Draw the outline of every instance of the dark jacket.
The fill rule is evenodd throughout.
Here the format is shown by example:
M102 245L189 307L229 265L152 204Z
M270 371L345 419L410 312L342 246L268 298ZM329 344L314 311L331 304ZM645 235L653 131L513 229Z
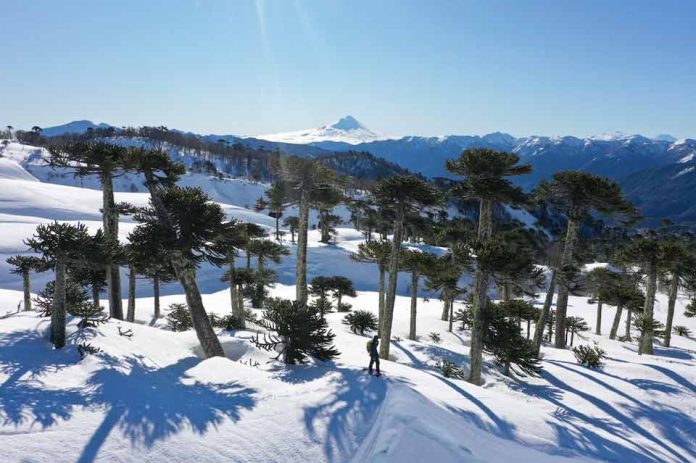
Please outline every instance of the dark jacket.
M370 356L373 357L379 357L379 353L378 349L379 343L379 338L378 336L374 336L371 344L370 351Z

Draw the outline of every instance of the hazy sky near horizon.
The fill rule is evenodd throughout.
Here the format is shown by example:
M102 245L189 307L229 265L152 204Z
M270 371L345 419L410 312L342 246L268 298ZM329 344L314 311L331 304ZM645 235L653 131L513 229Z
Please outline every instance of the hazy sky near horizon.
M56 125L80 118L120 125L160 125L203 133L234 134L263 134L316 127L350 114L372 129L388 135L481 134L500 130L515 135L588 135L614 131L696 137L696 2L676 0L586 1L529 0L435 1L399 0L198 0L98 1L0 0L2 57L0 61L0 124L24 128Z

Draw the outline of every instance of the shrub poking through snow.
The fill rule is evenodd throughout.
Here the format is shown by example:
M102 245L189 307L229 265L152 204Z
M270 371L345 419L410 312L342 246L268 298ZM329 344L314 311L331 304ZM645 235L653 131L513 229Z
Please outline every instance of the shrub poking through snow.
M578 363L586 366L590 368L598 368L602 366L602 361L606 356L605 351L595 344L594 346L588 345L580 345L572 349Z
M106 322L109 317L104 312L104 308L100 306L90 303L85 303L75 308L69 313L82 318L78 324L78 328L96 327L101 324Z
M169 312L166 317L169 328L173 331L186 331L192 328L191 316L188 308L186 304L178 303L172 303L169 307Z
M270 351L275 351L279 354L274 358L280 359L287 364L303 363L310 356L323 361L329 360L336 357L340 354L333 344L335 335L328 329L327 322L312 308L298 301L276 298L269 298L266 302L266 309L257 324L271 333L264 334L262 341L258 335L251 341L258 347Z
M365 310L358 310L346 315L343 320L342 323L349 326L352 332L356 334L364 335L366 331L373 331L377 330L378 324L378 319L373 313Z
M438 344L441 342L441 337L439 333L435 332L431 332L428 336L433 343Z
M649 336L650 338L657 337L664 337L664 325L660 322L649 316L639 315L634 318L633 323L634 327L641 333L641 337L645 335Z
M691 333L690 329L685 326L679 325L673 327L673 329L674 333L680 336L688 337L692 334Z
M81 285L73 279L68 277L66 280L65 290L66 300L66 309L67 313L74 315L85 305L89 305L87 293ZM52 311L55 285L54 281L49 281L43 290L37 294L36 298L33 300L35 309L42 317L51 317Z
M230 314L221 317L215 316L211 314L210 317L211 323L214 327L223 329L229 331L243 328L243 324L241 320L237 316Z
M83 342L77 346L77 348L81 359L84 359L87 355L91 355L101 353L102 351L101 349L96 347L89 343Z
M435 368L438 369L445 378L461 379L465 379L465 372L463 368L459 367L453 362L449 361L445 359L440 359L435 363Z
M459 330L463 331L464 330L471 329L473 323L472 310L471 308L466 308L464 309L459 309L455 312L454 317L454 321L460 323Z

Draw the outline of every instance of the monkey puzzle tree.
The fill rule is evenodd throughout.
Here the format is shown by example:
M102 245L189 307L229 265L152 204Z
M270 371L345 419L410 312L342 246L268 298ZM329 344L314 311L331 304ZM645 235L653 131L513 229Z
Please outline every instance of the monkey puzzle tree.
M176 278L175 273L167 257L167 251L164 247L164 241L165 237L162 234L162 229L155 224L143 224L134 229L128 236L131 259L137 266L139 273L152 280L153 286L154 308L153 318L161 318L160 289L161 283L170 282Z
M307 280L307 248L309 217L310 208L313 200L324 191L331 189L336 177L332 171L313 160L301 158L290 157L282 159L280 168L287 187L287 194L289 203L297 204L299 209L299 221L297 245L296 274L296 300L305 305L308 299Z
M79 142L79 143L64 145L56 147L49 147L49 167L60 168L72 171L75 176L82 177L95 174L101 182L103 200L102 209L104 238L112 247L118 243L118 229L119 213L114 197L113 180L130 169L123 163L128 149L121 146L100 142ZM123 312L121 298L121 287L119 267L116 263L111 262L106 267L110 316L117 319L123 319Z
M32 310L31 297L31 285L30 272L41 272L47 270L47 262L40 258L35 256L29 256L17 255L9 258L5 261L12 266L11 273L21 275L23 280L23 310L28 311Z
M326 312L331 311L332 305L329 299L329 296L334 286L333 277L323 276L316 276L311 281L310 290L310 294L318 299L312 304L320 314L323 319Z
M578 230L581 224L593 214L600 214L604 216L612 216L619 215L629 220L635 219L638 215L634 206L624 198L619 185L609 179L585 172L568 170L558 172L554 174L551 181L542 181L537 188L536 195L548 205L564 214L567 221L564 248L560 262L561 269L573 264L575 247L578 237ZM556 348L564 348L566 344L565 337L565 328L569 290L568 285L561 284L558 291L556 315L556 330L554 342Z
M342 303L342 297L356 297L357 293L351 280L343 276L334 276L332 279L332 294L335 299L336 297L337 305L337 311L348 311L351 305Z
M409 335L409 339L416 340L417 334L417 307L418 289L420 281L420 277L426 273L429 269L435 265L437 257L431 253L408 249L401 251L401 268L411 273L411 291L410 312Z
M81 248L90 238L86 225L79 223L75 225L56 222L46 225L39 225L33 237L26 240L25 244L33 251L41 254L44 260L52 266L55 272L53 304L51 310L51 327L50 340L57 350L65 346L66 292L66 283L67 267L69 263L81 260Z
M209 197L197 188L181 188L174 186L176 181L184 171L183 165L173 162L162 150L150 150L139 148L131 148L128 152L126 165L133 170L143 174L150 196L150 207L143 209L135 215L136 221L149 226L158 226L163 240L163 248L167 250L167 258L186 294L186 299L191 315L193 326L206 357L224 356L223 350L207 316L196 280L196 269L200 262L207 261L215 265L221 265L225 262L224 255L220 253L220 236L224 236L227 232L224 213L219 205L211 202Z
M249 252L257 257L257 272L258 280L256 284L254 301L257 308L264 308L265 292L265 287L269 285L271 281L271 275L266 268L266 261L269 260L275 263L280 263L282 257L289 254L288 249L281 245L269 239L256 239L251 241L249 248Z
M443 314L447 314L446 320L449 322L448 328L451 333L453 328L454 318L454 302L456 297L465 293L466 289L458 285L463 272L467 269L469 263L464 260L457 257L463 255L458 252L458 248L454 249L455 258L452 251L446 255L436 257L432 265L427 268L424 273L426 280L425 285L428 290L440 292L443 304Z
M668 285L668 307L663 345L669 347L671 343L671 337L676 301L679 290L685 286L696 270L696 252L694 252L694 242L686 237L668 236L662 243L660 251L660 260L659 265L662 278Z
M642 315L643 319L646 320L646 326L650 327L650 322L654 320L654 306L661 253L661 243L656 233L651 231L644 235L639 236L630 242L622 251L624 259L640 267L645 276L645 302ZM653 355L653 332L649 328L641 331L638 354Z
M279 181L277 181L272 184L270 189L266 191L267 207L269 211L269 215L275 219L275 239L279 242L280 236L279 221L283 214L286 202L286 187Z
M377 264L379 276L378 281L379 289L378 304L379 327L384 319L384 311L386 295L385 284L385 276L391 253L392 245L387 241L377 241L371 240L359 244L357 253L351 253L351 259L360 262L373 263Z
M610 340L616 338L623 310L626 309L627 313L627 326L630 327L630 320L632 311L641 311L645 303L645 295L638 288L636 282L632 276L622 273L610 281L608 285L604 286L599 296L608 304L616 307L616 311L610 331ZM630 329L627 334L630 338Z
M320 232L320 242L325 243L329 243L332 235L336 234L335 226L341 223L341 217L332 213L333 208L343 201L343 195L337 188L326 188L317 191L313 198L312 204L319 212L319 218L318 225Z
M609 291L615 283L617 277L617 273L606 267L593 268L587 275L585 284L590 294L590 301L597 304L596 322L595 329L595 334L601 335L602 315L602 309Z
M393 210L394 214L392 245L388 269L389 277L384 310L384 319L380 328L380 357L388 359L389 355L392 325L396 292L400 250L402 245L404 220L407 213L429 207L441 205L443 196L434 187L417 177L405 175L386 178L379 181L376 186L373 193L377 202L383 207Z
M283 226L288 228L290 231L292 244L295 244L295 235L297 232L299 225L299 217L295 216L290 216L285 218L283 222Z
M498 204L519 204L526 201L526 196L520 188L513 185L508 178L525 174L531 172L531 165L519 165L519 156L515 154L495 151L483 148L466 149L457 159L448 160L446 164L447 171L462 177L453 190L453 194L460 199L477 200L479 204L479 211L477 239L484 248L491 238L493 233L493 205ZM485 318L485 310L487 306L487 293L490 275L483 273L483 268L477 265L474 279L472 340L470 349L471 367L468 382L478 385L482 383L481 375Z

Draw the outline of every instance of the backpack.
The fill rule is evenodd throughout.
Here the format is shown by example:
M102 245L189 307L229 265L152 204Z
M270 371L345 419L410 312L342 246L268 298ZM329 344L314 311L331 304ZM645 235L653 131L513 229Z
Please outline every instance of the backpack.
M373 340L368 340L366 346L367 353L369 354L371 353L372 341Z

